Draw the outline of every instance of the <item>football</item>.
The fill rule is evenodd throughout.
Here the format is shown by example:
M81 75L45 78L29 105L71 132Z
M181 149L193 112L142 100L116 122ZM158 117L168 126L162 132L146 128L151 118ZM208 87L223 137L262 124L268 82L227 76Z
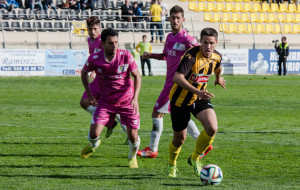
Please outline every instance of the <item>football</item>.
M204 185L220 185L221 182L223 178L223 175L222 170L216 165L211 164L204 166L201 171L200 177L201 181Z

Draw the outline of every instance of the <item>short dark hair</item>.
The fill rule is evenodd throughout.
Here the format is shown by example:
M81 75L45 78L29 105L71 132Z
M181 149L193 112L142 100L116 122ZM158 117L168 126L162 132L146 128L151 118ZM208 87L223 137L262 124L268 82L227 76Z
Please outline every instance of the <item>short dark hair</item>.
M146 35L143 35L142 38L147 37Z
M218 33L215 29L211 28L205 28L201 31L200 38L201 39L205 36L212 36L216 38L217 40L218 38Z
M118 32L115 30L111 28L106 28L108 29L104 29L101 33L101 40L104 44L108 36L113 36L111 37L117 36L118 38Z
M86 22L87 26L88 27L92 26L96 24L96 25L100 25L101 22L99 18L95 16L90 16L92 17L87 18Z
M284 37L283 35L282 40L286 41L286 39L287 39L285 35Z
M170 17L173 13L177 14L175 13L181 13L183 18L184 16L184 10L182 9L183 8L177 5L173 6L170 10Z

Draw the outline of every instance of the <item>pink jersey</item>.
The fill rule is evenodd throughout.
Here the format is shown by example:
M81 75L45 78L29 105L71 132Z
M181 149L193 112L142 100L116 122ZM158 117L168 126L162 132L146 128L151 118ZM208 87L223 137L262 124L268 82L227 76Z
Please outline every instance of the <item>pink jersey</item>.
M119 103L133 98L134 92L134 88L133 81L130 76L132 72L138 68L135 62L133 57L129 51L125 50L118 49L116 54L110 63L106 61L104 51L101 51L97 53L90 55L83 69L88 72L95 70L98 76L95 80L97 79L100 88L101 96L101 101L106 101L110 103Z
M195 38L191 36L184 30L182 30L174 36L173 37L173 33L169 33L166 39L166 41L163 52L166 56L167 66L167 72L165 84L165 88L167 88L170 90L173 84L173 78L179 64L181 58L187 50L194 46L198 45L198 44Z
M89 38L87 39L89 48L89 54L91 54L99 52L103 49L101 42L101 35L99 35L99 37L93 41Z

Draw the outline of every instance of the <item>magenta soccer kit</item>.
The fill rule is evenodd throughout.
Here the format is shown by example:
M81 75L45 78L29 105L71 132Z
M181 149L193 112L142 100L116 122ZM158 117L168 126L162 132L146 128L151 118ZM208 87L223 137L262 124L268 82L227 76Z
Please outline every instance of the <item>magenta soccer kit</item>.
M97 77L97 82L99 86L101 95L94 116L94 120L96 124L106 125L107 123L115 118L116 113L120 114L121 120L123 124L130 128L139 129L139 113L134 113L131 105L131 101L134 96L134 83L130 76L132 72L138 69L133 57L129 51L125 50L118 49L116 54L113 59L109 62L105 60L105 55L103 51L90 55L83 69L87 72L95 70Z
M181 58L187 50L194 46L198 45L198 44L195 38L191 36L184 30L181 31L175 35L172 34L174 33L169 33L166 39L166 41L163 52L164 53L166 57L167 67L167 73L164 88L161 93L155 105L153 110L154 110L160 113L170 113L170 107L169 94L173 84L173 78L179 64Z
M101 42L101 35L99 35L99 37L93 41L89 38L87 39L89 47L89 53L90 55L101 51L103 48ZM98 83L96 82L97 80L97 74L95 78L89 85L90 85L90 90L92 95L98 100L100 97L100 91ZM87 93L85 91L82 96L82 99L88 99Z

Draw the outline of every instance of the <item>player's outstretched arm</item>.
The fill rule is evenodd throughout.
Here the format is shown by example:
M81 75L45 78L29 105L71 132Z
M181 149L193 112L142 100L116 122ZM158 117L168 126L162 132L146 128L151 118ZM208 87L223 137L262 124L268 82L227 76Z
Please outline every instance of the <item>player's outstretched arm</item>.
M134 96L131 102L131 104L133 107L133 109L135 113L139 113L139 108L138 99L141 86L141 77L139 72L137 68L136 70L135 70L130 74L133 76L134 80Z
M89 79L88 72L86 72L83 68L81 71L81 80L84 87L86 91L89 98L90 102L93 106L97 106L97 102L95 98L91 95L89 85Z
M145 59L147 58L151 58L159 60L166 60L166 55L164 53L158 54L146 52L144 52L142 57Z
M217 84L224 88L226 91L226 80L224 80L224 77L221 77L221 68L222 70L221 65L220 67L214 70L214 74L215 72L216 79L214 84L217 85Z
M216 96L213 95L213 94L206 91L201 91L196 88L189 83L185 78L184 75L176 71L173 80L173 82L177 84L183 88L188 90L189 91L195 94L202 99L210 99Z

